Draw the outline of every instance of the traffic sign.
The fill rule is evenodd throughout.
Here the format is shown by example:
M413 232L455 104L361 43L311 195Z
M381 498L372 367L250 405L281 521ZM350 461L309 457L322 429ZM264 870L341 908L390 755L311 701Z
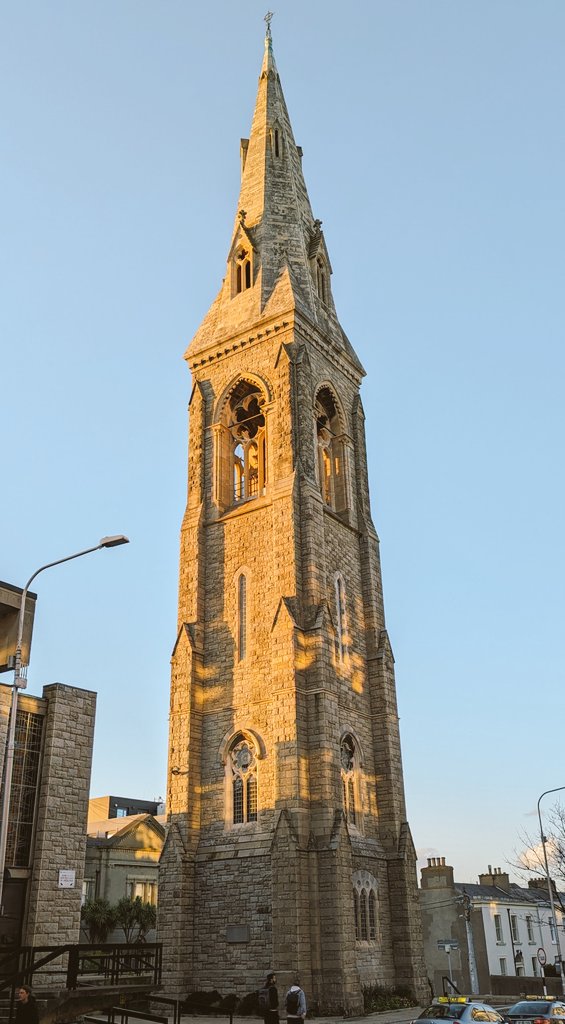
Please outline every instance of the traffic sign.
M546 965L547 960L547 956L545 951L541 946L537 951L537 958L539 963L542 967Z

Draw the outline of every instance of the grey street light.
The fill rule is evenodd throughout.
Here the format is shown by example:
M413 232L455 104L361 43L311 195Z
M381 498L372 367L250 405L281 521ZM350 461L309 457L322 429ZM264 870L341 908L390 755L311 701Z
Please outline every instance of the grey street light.
M3 896L8 826L15 744L18 689L27 687L26 666L22 666L22 648L26 599L29 588L34 579L44 570L101 549L113 547L129 543L128 538L123 535L104 536L97 545L80 551L42 566L32 574L22 591L19 612L11 703L10 710L3 782L3 796L0 814L0 914L3 914Z
M560 971L562 991L565 995L565 975L561 953L559 934L559 929L556 917L551 877L550 877L546 847L546 838L543 831L540 806L542 798L546 795L560 791L565 790L565 786L561 786L542 793L538 800L537 806L545 869L548 888L551 911L555 931L557 952L560 967Z

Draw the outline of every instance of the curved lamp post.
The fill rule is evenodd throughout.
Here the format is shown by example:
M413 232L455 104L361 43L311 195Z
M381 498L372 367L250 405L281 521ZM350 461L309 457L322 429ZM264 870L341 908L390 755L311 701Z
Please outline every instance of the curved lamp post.
M102 537L97 545L80 551L42 566L34 572L27 582L22 592L19 611L12 695L10 710L3 782L3 796L0 817L0 915L3 914L3 895L8 826L14 756L18 693L18 688L25 688L27 684L26 676L22 672L22 647L26 599L29 588L34 579L44 570L104 548L108 548L129 543L128 538L123 535Z
M561 786L542 793L538 800L537 806L544 861L551 911L555 932L557 953L559 961L562 991L565 995L565 975L563 969L563 965L559 935L559 928L556 916L553 895L552 883L549 871L548 861L546 847L546 838L543 831L540 806L541 800L546 795L560 791L565 790L565 786Z

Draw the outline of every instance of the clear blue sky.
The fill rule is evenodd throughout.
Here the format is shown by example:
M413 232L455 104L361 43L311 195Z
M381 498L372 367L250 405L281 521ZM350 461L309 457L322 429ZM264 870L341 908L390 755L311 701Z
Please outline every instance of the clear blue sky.
M563 309L565 215L563 130L565 5L561 0L377 0L353 3L281 0L272 24L275 52L315 214L322 219L334 271L332 283L338 314L368 373L364 386L374 519L381 539L386 610L395 655L409 819L419 851L447 857L460 880L474 880L488 863L504 867L543 789L565 784L561 736L564 650ZM57 680L99 692L92 790L147 798L165 793L169 658L175 635L178 535L184 502L189 377L181 356L223 279L239 184L239 139L249 132L263 45L264 2L192 4L185 0L9 0L3 4L0 38L0 210L0 279L4 444L0 578L21 586L36 567L120 531L131 536L130 546L94 554L41 576L29 690Z

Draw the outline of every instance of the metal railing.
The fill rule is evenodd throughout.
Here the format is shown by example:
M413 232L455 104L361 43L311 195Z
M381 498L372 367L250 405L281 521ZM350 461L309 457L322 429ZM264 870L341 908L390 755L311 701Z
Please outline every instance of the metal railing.
M20 946L0 955L0 993L14 985L25 984L64 987L69 990L95 985L116 986L125 983L136 982L157 988L161 983L162 963L162 945L158 943L131 944L117 943L113 944L69 944L58 946Z

